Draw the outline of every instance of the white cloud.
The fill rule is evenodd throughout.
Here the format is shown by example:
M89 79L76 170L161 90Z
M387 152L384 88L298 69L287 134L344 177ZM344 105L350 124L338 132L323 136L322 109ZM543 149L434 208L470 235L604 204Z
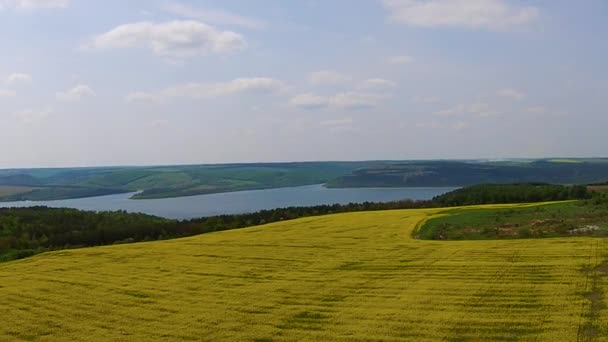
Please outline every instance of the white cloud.
M507 98L518 101L524 99L526 96L526 94L518 90L509 88L505 88L497 92L497 96Z
M397 65L402 65L410 63L414 61L414 58L408 55L399 55L395 56L392 56L386 59L387 63Z
M494 108L488 104L484 102L477 102L467 105L461 104L447 109L441 110L436 112L435 115L442 116L474 116L480 118L492 117L499 115L499 111Z
M442 124L437 121L429 121L425 122L420 122L415 124L416 127L419 128L430 128L434 129L442 127Z
M65 102L74 101L78 101L88 97L95 97L95 92L87 85L80 84L74 87L63 92L59 92L56 94L56 98L61 101L67 101Z
M474 103L469 106L468 111L470 113L474 115L475 116L483 118L487 117L491 117L495 116L499 114L498 110L497 110L488 104L483 102L477 102L479 103Z
M52 115L53 111L50 107L45 109L37 109L39 110L31 109L26 109L17 111L13 113L13 116L19 121L24 124L35 124L45 120Z
M349 118L333 119L325 120L320 122L320 125L324 127L328 128L332 131L336 132L343 131L354 131L355 127L354 126L355 122L352 118L348 117Z
M364 81L357 86L358 89L373 90L385 90L394 88L398 85L394 82L389 80L378 78L372 78L374 79L369 79Z
M526 108L523 111L524 113L533 116L539 116L558 117L570 115L566 112L562 110L557 110L553 109L543 106L531 106Z
M0 89L0 98L16 97L16 92L12 90L2 89Z
M461 104L450 108L440 110L434 113L435 115L440 116L452 116L465 114L467 106Z
M289 102L293 106L305 109L336 108L351 110L356 110L377 107L382 99L386 98L386 96L382 95L363 92L355 92L343 92L332 96L324 97L309 93L298 95L292 98Z
M126 96L125 100L129 102L151 102L155 101L155 99L153 95L149 93L138 91L139 92L134 92Z
M21 73L14 73L10 75L6 78L6 83L13 84L24 84L31 83L32 79L32 78L29 74Z
M445 27L501 31L520 27L530 23L539 17L539 11L536 7L511 5L506 0L383 0L384 7L389 11L389 19L393 22L419 27Z
M177 98L205 99L214 98L243 93L259 93L263 94L274 93L278 93L283 91L288 87L283 82L272 78L256 77L258 78L240 78L228 82L208 83L190 83L178 85L166 88L160 91L151 93L138 91L127 95L126 100L133 102L141 101L146 102L162 102Z
M329 101L327 98L310 93L298 95L290 99L290 104L297 107L308 109L314 109L326 107L329 105Z
M340 108L349 109L362 109L376 107L383 96L372 94L357 92L345 92L333 96L330 100L330 105Z
M177 3L166 5L164 9L175 15L186 18L195 19L205 22L217 25L221 25L241 27L247 29L259 30L266 28L267 24L261 21L225 11L219 10L213 10L193 7L188 5Z
M244 39L240 34L230 31L221 31L213 27L197 21L184 20L182 21L172 21L163 23L141 22L121 25L109 31L94 38L87 48L102 49L135 48L146 48L160 56L176 58L182 58L206 55L212 53L227 53L244 49L247 45Z
M165 127L169 125L169 121L164 119L156 119L158 120L154 120L148 123L149 126L154 128Z
M430 104L439 102L439 98L438 98L434 96L417 96L410 100L414 103L421 104Z
M548 112L548 110L546 107L542 106L532 106L524 109L525 112L531 114L544 114Z
M352 124L354 122L352 118L345 118L341 119L337 119L325 120L321 122L321 125L326 126L348 125Z
M467 128L471 125L469 123L465 122L457 122L451 126L451 128L457 131L459 131Z
M26 10L43 9L60 8L64 8L68 6L71 0L0 0L0 10L6 8L13 9Z
M420 122L415 124L416 128L437 130L438 129L450 129L456 131L460 131L465 129L471 126L467 121L446 122L445 120L441 121L433 120L432 121Z
M319 71L311 73L308 79L310 84L317 85L332 85L341 84L346 82L350 80L350 78L336 71L330 70L322 70L324 71Z

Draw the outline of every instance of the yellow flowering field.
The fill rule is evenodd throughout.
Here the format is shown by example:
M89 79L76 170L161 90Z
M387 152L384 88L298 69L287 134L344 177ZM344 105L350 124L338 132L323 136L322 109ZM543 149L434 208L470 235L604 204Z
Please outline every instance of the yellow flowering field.
M3 318L0 333L1 341L153 341L157 340L182 341L352 341L517 340L552 341L608 340L608 314L605 309L608 278L608 245L605 240L596 238L570 238L488 241L425 241L412 239L413 230L428 217L440 213L440 209L354 213L308 218L175 240L52 252L0 265L0 306Z

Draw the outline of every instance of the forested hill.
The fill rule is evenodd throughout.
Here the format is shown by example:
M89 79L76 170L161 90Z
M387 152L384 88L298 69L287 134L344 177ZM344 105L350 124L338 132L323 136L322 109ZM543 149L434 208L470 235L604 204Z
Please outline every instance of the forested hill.
M67 199L139 191L134 199L164 198L236 191L297 186L325 183L330 187L455 187L486 183L522 183L537 182L559 184L577 184L600 183L608 181L608 159L556 159L535 161L525 160L496 162L482 161L386 161L273 163L169 166L42 169L0 170L0 201Z
M428 161L396 162L359 169L348 175L337 178L328 183L329 187L345 188L360 187L426 187L449 186L466 186L487 183L505 184L510 183L541 183L564 184L584 184L604 182L608 181L608 159L557 159L555 160L521 161L489 162L455 161Z

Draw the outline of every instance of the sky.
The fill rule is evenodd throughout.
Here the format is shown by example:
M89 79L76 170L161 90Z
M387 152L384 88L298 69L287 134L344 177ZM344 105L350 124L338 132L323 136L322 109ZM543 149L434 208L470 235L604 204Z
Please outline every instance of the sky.
M141 165L331 160L470 159L482 158L607 157L608 97L608 2L604 0L233 0L212 1L160 0L0 0L0 168L117 165Z

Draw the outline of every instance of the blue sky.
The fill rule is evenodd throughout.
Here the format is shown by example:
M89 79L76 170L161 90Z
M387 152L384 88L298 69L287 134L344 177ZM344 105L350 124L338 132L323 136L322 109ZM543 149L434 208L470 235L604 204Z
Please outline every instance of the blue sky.
M1 167L80 166L318 160L328 160L606 156L608 48L604 38L608 32L608 2L601 0L570 1L462 0L345 0L171 1L0 0L0 121Z

